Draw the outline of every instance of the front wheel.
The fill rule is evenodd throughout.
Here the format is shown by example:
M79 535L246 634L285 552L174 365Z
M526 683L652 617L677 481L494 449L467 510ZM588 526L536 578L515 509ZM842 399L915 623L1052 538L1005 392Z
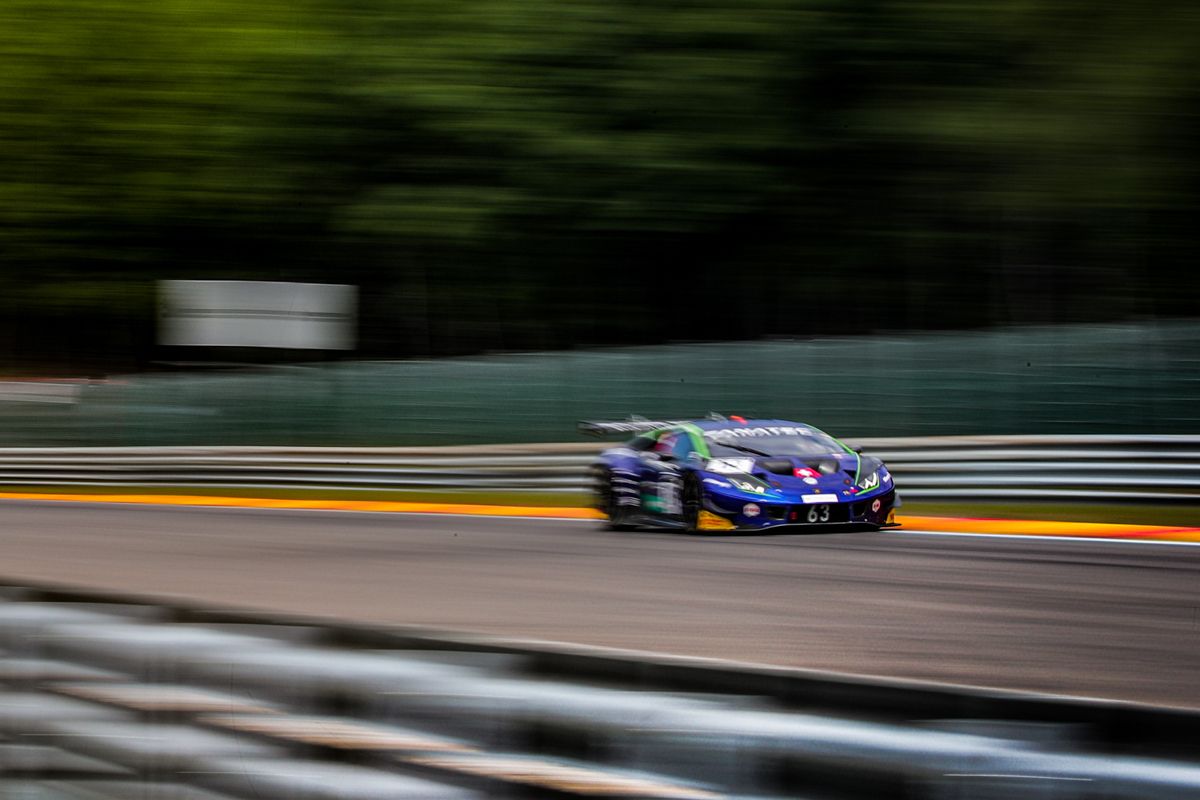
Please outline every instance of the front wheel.
M698 479L693 475L688 475L684 483L681 500L682 517L685 528L688 532L695 532L699 530L699 517L703 507L702 490Z

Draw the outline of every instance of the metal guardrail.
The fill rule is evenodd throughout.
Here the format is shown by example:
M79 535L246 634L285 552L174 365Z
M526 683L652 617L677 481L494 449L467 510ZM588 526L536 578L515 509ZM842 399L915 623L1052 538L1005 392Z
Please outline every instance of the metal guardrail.
M0 796L57 800L246 800L280 796L298 800L391 800L395 798L584 797L674 800L903 797L911 799L1052 797L1058 800L1169 800L1200 795L1200 766L1192 745L1200 733L1200 713L1186 710L888 680L557 645L523 643L224 610L82 590L7 585L0 592Z
M0 485L82 485L186 487L295 488L354 490L445 490L521 492L582 492L587 490L587 468L602 446L588 443L399 448L233 447L10 448L0 448ZM1046 499L1180 503L1200 503L1200 436L1073 435L1069 436L972 436L864 439L853 442L888 462L903 496L930 499Z

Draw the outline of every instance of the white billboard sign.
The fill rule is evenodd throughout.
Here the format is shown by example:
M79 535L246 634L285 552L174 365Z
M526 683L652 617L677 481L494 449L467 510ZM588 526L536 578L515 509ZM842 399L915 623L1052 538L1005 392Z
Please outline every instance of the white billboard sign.
M258 347L304 349L349 350L355 346L357 290L355 286L343 285L254 281L169 280L160 282L160 344L175 346L228 347Z

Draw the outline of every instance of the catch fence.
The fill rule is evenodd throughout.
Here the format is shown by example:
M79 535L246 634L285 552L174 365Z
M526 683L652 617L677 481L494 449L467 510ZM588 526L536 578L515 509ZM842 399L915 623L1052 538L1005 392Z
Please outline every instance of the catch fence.
M580 419L621 419L633 414L662 419L700 417L710 412L800 420L843 437L939 436L958 434L1200 434L1200 323L1182 322L1050 327L947 333L912 333L824 339L705 344L479 356L423 361L365 362L151 373L89 381L0 381L0 446L159 446L166 445L349 446L403 446L570 441Z

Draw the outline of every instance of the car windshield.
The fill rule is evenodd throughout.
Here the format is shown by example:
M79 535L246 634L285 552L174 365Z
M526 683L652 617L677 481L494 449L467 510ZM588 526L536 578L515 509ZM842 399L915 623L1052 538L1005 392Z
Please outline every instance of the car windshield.
M836 440L818 431L806 428L740 428L705 432L705 438L713 456L730 456L750 454L773 456L811 456L842 452L843 448Z

